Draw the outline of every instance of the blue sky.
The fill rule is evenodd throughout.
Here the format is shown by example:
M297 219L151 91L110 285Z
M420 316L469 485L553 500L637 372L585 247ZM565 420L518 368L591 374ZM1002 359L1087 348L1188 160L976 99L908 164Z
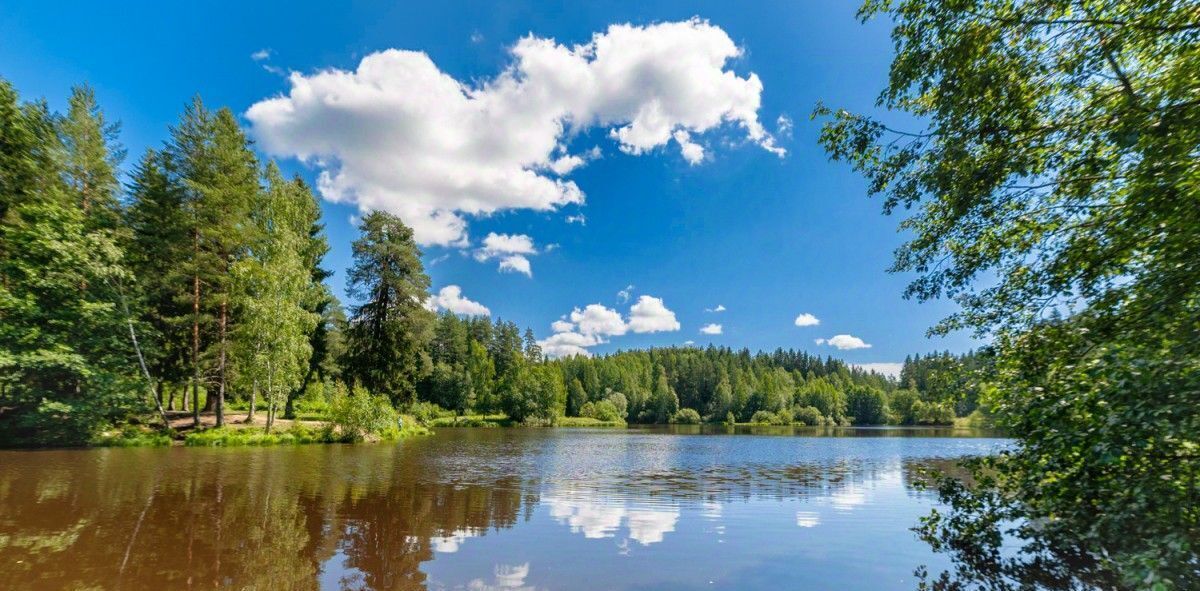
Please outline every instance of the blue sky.
M903 237L847 166L830 162L815 141L819 126L807 117L817 102L869 112L884 82L892 48L885 22L858 23L853 2L402 3L359 1L334 9L323 3L129 3L119 8L91 2L49 10L43 3L17 1L0 12L0 71L26 98L43 97L60 109L72 84L90 82L109 116L120 120L131 161L146 147L160 145L185 102L198 92L208 104L232 107L263 151L315 183L328 173L325 208L334 289L340 296L359 204L392 209L417 225L435 292L454 285L443 301L462 306L455 293L535 331L539 338L585 345L590 352L691 342L757 349L800 348L860 363L898 362L909 352L972 347L967 334L929 341L924 329L953 309L948 301L919 304L900 298L908 277L884 272ZM724 37L737 54L705 66L692 52L725 52ZM820 319L816 326L796 326L801 312ZM851 335L871 347L839 349L856 342L835 335ZM522 58L512 51L523 38L530 51ZM318 97L296 95L296 80ZM720 335L700 332L709 324L720 324ZM375 97L379 78L393 85ZM458 98L437 94L458 84ZM617 293L632 285L628 301Z

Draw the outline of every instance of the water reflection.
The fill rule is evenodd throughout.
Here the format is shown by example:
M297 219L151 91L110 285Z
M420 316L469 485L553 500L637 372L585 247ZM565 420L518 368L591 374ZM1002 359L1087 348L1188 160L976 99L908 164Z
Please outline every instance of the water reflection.
M999 441L983 439L728 437L557 430L448 430L435 436L394 446L321 446L267 449L201 450L190 449L0 452L0 589L473 589L776 588L764 574L783 573L796 583L834 584L841 564L861 546L885 547L898 557L895 563L849 573L899 588L926 552L907 530L931 501L910 487L922 466L952 464L951 458L995 448Z

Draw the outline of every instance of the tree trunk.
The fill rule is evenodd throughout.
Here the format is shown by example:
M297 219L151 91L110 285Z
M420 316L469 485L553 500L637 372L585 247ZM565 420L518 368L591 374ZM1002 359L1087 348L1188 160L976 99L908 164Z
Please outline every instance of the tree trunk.
M251 393L249 409L247 414L246 423L253 423L253 422L255 416L258 390L258 382L256 378L254 382Z
M167 411L173 411L176 409L174 408L175 396L174 391L170 390L167 384L163 384L162 387L167 399Z
M306 390L315 372L311 368L306 372L300 387L289 393L284 408L284 419L295 419L295 402Z
M218 390L215 407L216 413L216 426L220 427L224 425L224 402L226 386L227 328L227 303L223 294L220 306L219 331L220 344L218 377L219 381Z
M269 433L273 426L275 415L276 403L272 388L273 386L273 371L271 361L267 360L267 385L266 396L268 401L268 405L266 427L266 432Z
M200 348L199 325L200 293L200 285L199 270L193 274L193 293L192 360L192 371L193 419L194 427L200 427L200 418L199 389L200 375L199 356ZM193 265L199 255L199 231L194 231L193 236L194 240Z

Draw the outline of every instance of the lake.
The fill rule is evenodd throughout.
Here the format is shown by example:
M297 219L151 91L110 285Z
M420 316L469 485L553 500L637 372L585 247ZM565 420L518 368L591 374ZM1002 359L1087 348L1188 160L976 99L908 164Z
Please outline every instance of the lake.
M394 444L215 449L175 448L0 452L0 589L258 589L487 590L914 589L913 569L924 563L935 573L949 565L909 531L937 500L914 486L924 468L953 469L955 458L994 452L1007 444L1005 439L928 429L749 430L651 429L474 429L451 429Z

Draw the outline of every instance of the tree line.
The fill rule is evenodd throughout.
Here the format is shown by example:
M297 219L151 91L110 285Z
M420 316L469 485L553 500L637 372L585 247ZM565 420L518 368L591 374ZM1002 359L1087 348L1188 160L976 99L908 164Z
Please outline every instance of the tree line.
M553 423L563 416L641 423L743 422L820 425L949 422L950 389L926 389L926 378L904 390L885 377L794 350L765 353L689 347L623 352L596 358L544 359L533 333L510 322L430 310L429 283L411 229L391 214L376 211L362 217L347 278L348 311L324 283L331 273L321 265L329 248L316 195L301 177L286 178L274 162L261 162L230 109L210 109L199 97L186 105L164 143L141 154L122 184L120 128L106 117L88 86L73 89L65 114L51 112L44 101L22 102L10 84L0 81L0 416L0 444L86 444L98 431L132 421L161 423L187 412L195 428L210 414L216 427L225 425L228 404L244 410L249 423L262 411L268 432L278 417L292 418L310 398L316 411L329 414L331 398L361 395L379 403L342 405L336 412L376 425L391 414L370 411L370 404L434 414L504 415L515 422ZM924 413L913 413L914 402L926 405Z

